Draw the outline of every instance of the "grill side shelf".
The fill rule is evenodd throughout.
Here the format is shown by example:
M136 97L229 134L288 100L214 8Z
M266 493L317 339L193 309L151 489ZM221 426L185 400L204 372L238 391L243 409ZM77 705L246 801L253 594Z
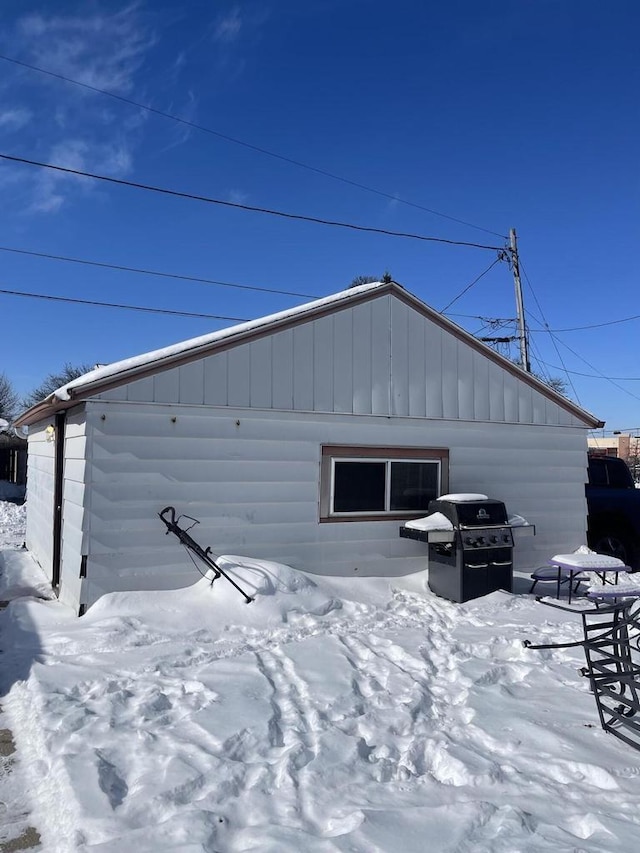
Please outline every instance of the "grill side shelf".
M455 531L433 530L419 530L400 526L399 533L400 537L428 543L452 543L455 539Z

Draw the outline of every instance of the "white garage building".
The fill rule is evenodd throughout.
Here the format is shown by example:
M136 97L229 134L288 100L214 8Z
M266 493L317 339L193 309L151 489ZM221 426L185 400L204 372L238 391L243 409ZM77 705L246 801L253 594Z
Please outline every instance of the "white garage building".
M197 538L217 551L273 559L310 572L349 575L401 575L425 569L426 546L398 537L399 522L426 514L428 498L447 492L480 492L501 500L536 526L537 535L517 544L516 568L534 567L558 551L569 550L585 542L586 506L587 430L602 426L602 422L506 360L393 282L362 285L305 305L97 369L77 379L22 415L17 425L28 425L27 546L48 574L61 599L82 612L104 593L117 590L172 588L195 582L195 569L173 537L167 538L157 513L168 505L201 521Z

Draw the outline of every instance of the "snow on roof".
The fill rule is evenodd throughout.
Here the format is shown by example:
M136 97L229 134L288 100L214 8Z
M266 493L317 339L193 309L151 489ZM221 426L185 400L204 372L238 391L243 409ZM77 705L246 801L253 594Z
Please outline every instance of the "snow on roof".
M248 333L269 325L297 317L343 301L349 300L358 295L388 287L388 283L374 282L350 288L304 304L177 343L169 346L105 365L80 376L55 391L53 397L65 402L71 399L72 391L89 386L130 371L172 358L191 351L202 349L223 340Z

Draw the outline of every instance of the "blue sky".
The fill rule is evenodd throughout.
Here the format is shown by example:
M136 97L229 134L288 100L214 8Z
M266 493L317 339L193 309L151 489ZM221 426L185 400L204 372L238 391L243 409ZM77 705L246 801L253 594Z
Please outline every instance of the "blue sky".
M449 2L354 0L280 0L253 2L37 2L4 0L0 54L203 126L210 133L11 62L0 60L0 152L193 194L322 218L500 247L513 226L518 233L534 371L570 379L570 396L615 429L640 428L640 365L636 362L639 319L599 326L637 314L640 179L638 163L640 67L637 48L640 8L635 0L453 0ZM0 160L0 289L250 319L343 289L358 275L391 276L437 310L442 310L495 261L497 251L354 232L179 199ZM227 326L232 321L176 317L47 301L0 293L1 369L23 394L64 363L106 363ZM514 282L506 263L499 263L447 309L447 315L472 333L509 335L514 324L492 332L482 318L515 317ZM40 258L5 250L17 249L295 293L299 296L193 283Z

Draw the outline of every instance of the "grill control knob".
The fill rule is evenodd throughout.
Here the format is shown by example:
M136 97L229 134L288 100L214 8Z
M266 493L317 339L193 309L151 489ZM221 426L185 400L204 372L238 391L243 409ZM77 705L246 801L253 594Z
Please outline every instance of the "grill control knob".
M485 543L485 537L481 536L479 536L477 540L477 544L480 545L486 544Z
M471 536L467 536L465 539L465 543L468 545L470 545L474 544L474 541Z
M509 540L509 536L508 534L504 534L503 537L503 541L507 543L507 542L511 541Z
M498 542L499 541L497 536L496 535L492 535L490 538L490 542L494 544Z

